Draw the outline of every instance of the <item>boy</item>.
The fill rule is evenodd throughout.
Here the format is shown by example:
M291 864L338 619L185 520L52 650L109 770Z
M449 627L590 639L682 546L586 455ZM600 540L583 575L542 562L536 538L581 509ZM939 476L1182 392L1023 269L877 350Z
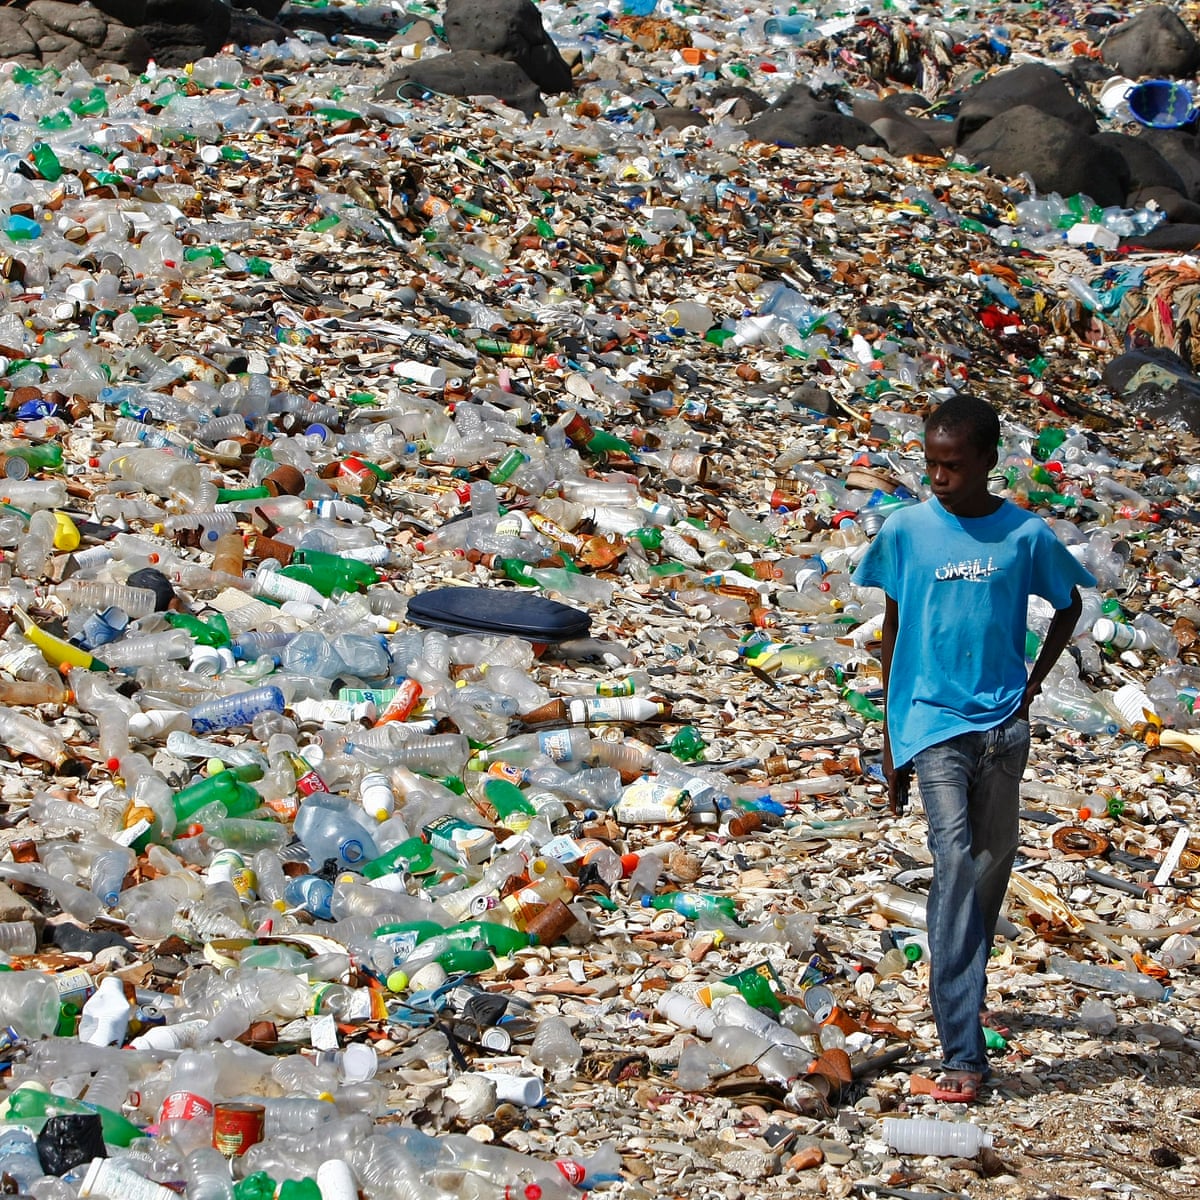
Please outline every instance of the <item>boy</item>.
M898 813L915 767L926 815L934 873L928 901L931 1003L944 1059L933 1098L971 1103L988 1071L980 1019L986 988L986 966L1018 842L1019 784L1029 752L1029 706L1071 637L1083 605L1077 588L1096 582L1067 551L1042 519L988 492L988 474L997 465L1000 424L994 409L981 399L959 395L934 410L925 423L926 470L932 496L922 504L898 511L886 521L854 573L854 583L886 592L881 654L886 707L883 767L892 811ZM1028 678L1024 653L1028 597L1042 596L1057 610Z

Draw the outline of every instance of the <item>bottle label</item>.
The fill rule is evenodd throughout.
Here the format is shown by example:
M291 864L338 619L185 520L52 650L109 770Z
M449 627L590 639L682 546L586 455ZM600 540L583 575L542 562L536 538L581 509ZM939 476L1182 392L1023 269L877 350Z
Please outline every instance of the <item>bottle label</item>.
M159 1121L176 1120L190 1120L206 1117L212 1114L214 1106L209 1100L192 1092L181 1090L168 1095L162 1103L159 1114Z
M540 752L544 754L555 762L561 763L574 761L574 754L570 730L554 730L538 733L538 744Z
M568 1183L577 1187L581 1186L587 1174L585 1166L574 1160L556 1160L556 1165Z

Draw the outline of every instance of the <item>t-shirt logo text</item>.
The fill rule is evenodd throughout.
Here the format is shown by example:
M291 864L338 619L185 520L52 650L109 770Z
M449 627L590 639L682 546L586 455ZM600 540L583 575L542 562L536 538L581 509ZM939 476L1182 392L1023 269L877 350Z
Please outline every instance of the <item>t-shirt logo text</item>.
M983 582L1002 569L994 564L993 560L990 556L986 562L978 558L971 560L962 560L956 563L949 563L935 570L935 578L940 582L959 580L974 582Z

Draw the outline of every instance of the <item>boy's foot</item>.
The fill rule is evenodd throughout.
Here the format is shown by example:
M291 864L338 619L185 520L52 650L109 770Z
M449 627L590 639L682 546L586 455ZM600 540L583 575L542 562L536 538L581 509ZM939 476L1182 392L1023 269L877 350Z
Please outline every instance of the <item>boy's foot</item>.
M983 1073L966 1071L943 1071L937 1078L935 1085L929 1093L932 1098L939 1101L969 1104L976 1102L979 1089L983 1081Z

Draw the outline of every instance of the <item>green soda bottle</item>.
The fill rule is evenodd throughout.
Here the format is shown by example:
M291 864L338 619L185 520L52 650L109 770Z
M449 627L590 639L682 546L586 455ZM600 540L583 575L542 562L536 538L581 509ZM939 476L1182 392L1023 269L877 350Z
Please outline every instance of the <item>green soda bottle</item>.
M278 1200L322 1200L322 1194L315 1179L309 1177L297 1180L286 1180L281 1183L278 1194Z
M434 870L432 846L420 836L414 836L402 842L385 853L365 864L361 869L364 878L371 880L402 870L414 875L428 874Z
M51 1094L38 1084L26 1082L8 1097L8 1119L35 1122L52 1116L71 1114L100 1114L102 1135L106 1143L120 1147L128 1147L134 1140L145 1136L144 1131L117 1112L85 1101Z
M60 469L63 464L63 454L61 445L53 443L42 443L37 445L29 444L4 448L3 453L11 458L19 458L26 462L32 469Z
M327 552L304 548L298 548L293 554L291 563L332 570L339 570L364 587L369 587L379 582L381 577L376 569L370 565L351 558L344 558Z
M238 816L259 806L260 796L254 789L248 786L248 782L262 777L262 768L255 764L246 764L224 769L185 787L175 794L173 801L177 822L183 823L200 809L215 802L220 803L226 810L228 816Z
M483 784L475 804L487 820L516 832L528 827L537 810L528 800L520 788L510 781L500 778L489 778Z
M43 179L52 182L57 181L63 175L63 168L54 150L46 142L36 142L33 147L31 153L33 164Z
M231 644L231 637L225 617L221 614L214 614L207 622L189 613L170 612L165 615L167 623L173 628L184 629L199 644L215 648L226 647Z
M276 1181L263 1171L258 1171L234 1183L234 1194L235 1200L274 1200L277 1187Z
M308 584L328 598L336 592L355 592L363 590L369 585L361 581L361 575L335 556L328 556L326 561L297 563L293 562L279 570L279 575Z
M702 916L724 919L736 923L737 918L734 902L731 897L679 892L672 892L653 896L642 896L642 907L649 907L659 911L672 910L689 919L695 919Z

